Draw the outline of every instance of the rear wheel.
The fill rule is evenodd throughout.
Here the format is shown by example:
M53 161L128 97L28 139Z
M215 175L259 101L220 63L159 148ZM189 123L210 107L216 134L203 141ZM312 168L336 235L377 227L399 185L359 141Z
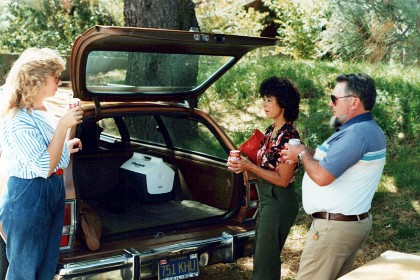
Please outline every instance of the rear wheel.
M6 245L3 239L0 236L0 279L3 280L5 279L6 274L9 263L8 262L6 254Z

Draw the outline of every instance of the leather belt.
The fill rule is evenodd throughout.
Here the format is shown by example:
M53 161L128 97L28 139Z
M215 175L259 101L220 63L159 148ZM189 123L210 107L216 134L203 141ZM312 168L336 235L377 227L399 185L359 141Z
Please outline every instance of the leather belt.
M61 169L57 169L54 173L53 171L52 175L62 175L63 173L63 169L59 168Z
M362 214L356 215L345 215L338 213L318 212L316 212L310 215L314 218L321 219L325 219L339 221L357 221L362 220L370 216L368 212Z

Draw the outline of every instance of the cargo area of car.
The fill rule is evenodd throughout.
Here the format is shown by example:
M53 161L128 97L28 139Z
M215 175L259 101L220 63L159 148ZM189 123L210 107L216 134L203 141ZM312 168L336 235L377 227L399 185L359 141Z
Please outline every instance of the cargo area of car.
M211 219L221 219L237 205L237 200L233 185L233 176L223 164L209 161L197 164L198 159L188 155L183 156L170 152L137 147L128 149L107 149L85 150L74 156L73 170L74 182L79 198L92 207L101 219L104 237L131 232L169 227L173 229L192 222L205 222ZM126 179L129 175L120 167L132 157L135 152L140 154L162 159L164 163L174 171L174 177L172 190L162 195L148 195L144 185Z

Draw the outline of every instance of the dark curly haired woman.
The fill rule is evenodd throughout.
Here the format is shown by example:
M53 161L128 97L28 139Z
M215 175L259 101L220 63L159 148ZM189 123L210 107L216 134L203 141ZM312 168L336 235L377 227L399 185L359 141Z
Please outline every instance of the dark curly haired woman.
M298 90L288 78L270 77L262 82L260 86L260 94L263 99L264 109L267 118L271 119L275 122L267 128L257 156L258 161L256 165L244 157L239 161L228 161L229 169L235 172L250 171L259 177L259 187L260 201L257 222L253 274L252 280L261 280L280 279L281 269L280 255L289 232L296 218L298 211L298 204L294 186L294 180L297 169L297 164L287 164L282 160L281 151L291 138L300 138L299 133L292 123L298 118L300 98Z

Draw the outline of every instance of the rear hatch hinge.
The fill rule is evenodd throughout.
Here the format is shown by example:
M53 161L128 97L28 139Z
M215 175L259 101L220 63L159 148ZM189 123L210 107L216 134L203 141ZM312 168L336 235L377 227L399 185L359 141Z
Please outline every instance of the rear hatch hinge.
M189 108L189 116L192 116L195 108L197 108L197 98L193 97L188 97L186 101L187 101Z

